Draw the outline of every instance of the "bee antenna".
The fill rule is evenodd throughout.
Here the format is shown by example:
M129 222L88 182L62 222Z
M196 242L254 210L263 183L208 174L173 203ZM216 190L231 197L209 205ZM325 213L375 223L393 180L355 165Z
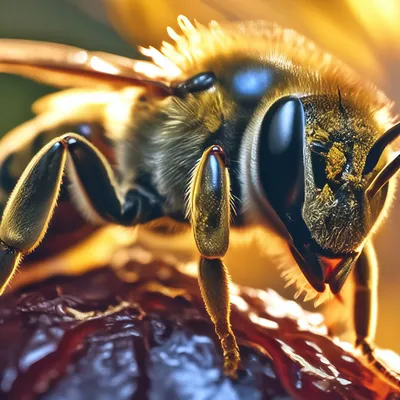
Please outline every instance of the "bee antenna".
M400 154L396 154L398 155L390 162L380 171L367 189L367 196L370 202L379 191L400 169Z
M340 87L338 87L338 101L339 99L338 107L341 114L345 117L347 117L347 114L344 106L342 102L342 97L340 89Z
M363 175L366 175L371 172L376 166L381 156L386 148L396 139L400 136L400 123L397 123L380 137L378 139L371 148L367 156L365 164L363 171Z

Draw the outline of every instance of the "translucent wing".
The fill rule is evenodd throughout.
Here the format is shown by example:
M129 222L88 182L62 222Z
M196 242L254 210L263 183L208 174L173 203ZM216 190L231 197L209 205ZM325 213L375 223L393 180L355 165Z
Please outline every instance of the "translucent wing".
M69 87L102 88L119 88L129 86L151 86L168 91L172 79L176 78L166 71L150 62L135 60L111 54L98 52L91 52L75 47L51 43L9 39L0 39L0 72L16 74L53 86L62 88Z

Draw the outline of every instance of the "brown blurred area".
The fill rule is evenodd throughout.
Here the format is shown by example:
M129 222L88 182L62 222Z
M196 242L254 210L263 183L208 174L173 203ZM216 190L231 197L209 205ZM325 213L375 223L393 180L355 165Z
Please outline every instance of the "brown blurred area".
M248 1L232 0L107 0L0 0L0 37L9 37L51 41L135 57L139 56L133 44L158 46L160 41L167 38L165 31L167 25L176 27L176 18L180 13L205 23L212 19L225 20L266 19L296 30L313 40L322 47L342 59L364 76L378 84L396 103L396 109L400 110L400 8L399 0L340 0L330 2L317 0L252 0ZM388 219L375 237L380 265L379 314L377 344L400 352L400 344L397 331L400 327L400 317L397 312L397 307L400 302L400 270L399 266L400 250L397 226L400 220L400 202L398 198ZM0 134L4 134L10 129L31 116L30 105L33 100L53 90L20 78L2 75L0 79ZM247 285L259 287L273 286L290 298L292 291L282 291L282 283L276 270L268 266L259 249L252 247L231 251L226 259L234 281Z

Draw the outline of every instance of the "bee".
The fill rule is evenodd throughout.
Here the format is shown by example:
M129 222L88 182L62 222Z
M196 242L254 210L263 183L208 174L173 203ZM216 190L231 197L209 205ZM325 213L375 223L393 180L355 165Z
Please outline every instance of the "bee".
M113 224L179 231L191 230L200 256L198 280L205 305L221 344L226 374L235 377L240 361L239 349L230 322L229 273L222 260L229 247L230 231L238 231L242 237L256 231L267 252L277 236L285 243L277 250L294 261L283 274L285 280L318 304L332 296L337 296L352 270L355 281L354 322L357 346L368 358L372 366L394 384L399 385L399 378L376 359L372 346L375 332L377 293L377 264L371 238L387 213L395 187L394 177L400 167L400 156L395 156L390 145L400 135L400 126L385 95L346 66L295 32L267 22L248 22L221 25L215 22L194 25L181 15L178 20L181 32L167 30L174 43L164 42L161 49L140 49L151 61L134 60L110 54L92 52L63 45L6 39L0 40L0 72L18 74L65 90L41 99L34 107L37 117L12 131L2 139L0 149L2 198L5 204L0 227L0 289L5 289L23 256L33 251L44 237L59 197L67 194L80 214L95 225ZM21 172L11 171L18 155L32 148L42 147Z

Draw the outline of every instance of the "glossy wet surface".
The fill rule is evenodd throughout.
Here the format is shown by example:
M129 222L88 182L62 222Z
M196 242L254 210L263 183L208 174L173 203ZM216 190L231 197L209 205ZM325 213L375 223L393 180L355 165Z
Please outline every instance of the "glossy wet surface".
M236 399L392 399L399 398L388 385L360 363L351 352L347 352L326 337L326 329L319 314L306 313L293 302L284 300L272 291L233 288L232 324L238 339L242 356L242 369L236 382L223 376L220 349L211 323L206 315L195 278L181 273L169 266L159 263L144 265L129 263L129 271L141 277L134 283L127 283L108 268L96 270L78 277L57 277L0 298L0 399L15 399L169 399L223 400Z

